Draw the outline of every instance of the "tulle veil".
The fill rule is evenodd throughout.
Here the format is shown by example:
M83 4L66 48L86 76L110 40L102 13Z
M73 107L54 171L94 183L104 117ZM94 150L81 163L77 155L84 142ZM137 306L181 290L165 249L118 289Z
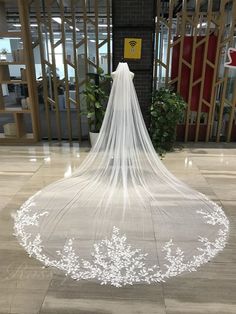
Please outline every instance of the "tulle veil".
M38 259L45 265L58 268L76 280L95 280L102 284L110 284L117 287L136 283L154 284L187 271L192 271L215 256L225 246L229 228L229 222L221 207L180 181L167 170L154 150L142 116L133 82L133 74L126 63L119 63L116 71L112 73L113 83L103 123L97 142L81 165L69 178L60 180L46 187L34 195L21 206L16 215L14 229L20 243L30 255Z

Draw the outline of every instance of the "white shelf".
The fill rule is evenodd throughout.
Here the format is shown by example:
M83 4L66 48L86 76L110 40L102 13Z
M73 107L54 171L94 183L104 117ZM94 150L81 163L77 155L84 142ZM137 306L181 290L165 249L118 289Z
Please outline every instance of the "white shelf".
M8 80L6 81L0 81L0 84L27 84L28 82L27 81L17 80Z
M0 66L3 65L25 65L25 63L23 62L9 61L1 61L0 59Z
M0 109L0 113L30 113L32 112L28 109L14 108L8 108L6 109Z

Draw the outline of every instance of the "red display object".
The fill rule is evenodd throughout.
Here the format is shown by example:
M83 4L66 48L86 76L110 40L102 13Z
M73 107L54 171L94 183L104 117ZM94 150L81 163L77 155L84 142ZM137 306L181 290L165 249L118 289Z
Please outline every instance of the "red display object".
M190 110L197 112L200 104L200 90L202 82L203 84L203 99L210 103L211 98L213 91L213 69L210 65L206 63L205 73L203 73L203 66L206 61L204 58L204 53L206 42L204 42L197 47L195 53L195 59L193 71L192 90ZM179 65L181 68L181 74L178 80L180 80L180 94L187 103L188 99L190 90L190 74L192 66L192 55L194 36L185 36L184 40L183 51L183 58L186 63L180 64L180 43L174 45L173 49L171 73L171 79L178 77ZM207 55L207 59L214 65L216 61L217 39L216 35L211 35L209 39ZM189 129L188 140L194 140L195 134L196 124L191 124L190 122ZM179 125L177 132L177 140L184 140L184 133L185 127ZM199 140L204 140L206 133L206 125L200 125L199 134ZM201 112L209 113L209 107L203 103L201 105ZM205 38L203 36L197 36L197 43ZM199 82L194 85L194 81L195 82L203 76L204 83L201 79ZM174 41L178 39L177 36Z
M229 61L225 63L226 68L227 67L236 68L236 48L229 48L228 51L228 55Z

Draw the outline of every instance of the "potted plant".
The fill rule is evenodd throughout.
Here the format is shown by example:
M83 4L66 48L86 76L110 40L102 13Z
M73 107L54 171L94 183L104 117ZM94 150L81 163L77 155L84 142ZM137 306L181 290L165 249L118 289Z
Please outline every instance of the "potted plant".
M0 60L2 61L6 61L7 59L7 54L8 52L6 48L2 48L0 51Z
M105 75L103 69L99 68L98 69L97 73L88 73L88 81L85 88L83 92L86 102L86 107L87 107L85 112L87 116L89 125L89 132L91 145L94 146L98 137L99 132L102 124L105 113L105 108L106 102L108 98L108 94L107 90L110 85L110 75Z
M172 149L176 136L176 129L178 121L182 118L186 107L186 103L181 96L180 96L175 92L169 89L162 88L154 92L152 100L152 104L150 110L151 117L150 126L150 134L154 147L161 156L164 152Z

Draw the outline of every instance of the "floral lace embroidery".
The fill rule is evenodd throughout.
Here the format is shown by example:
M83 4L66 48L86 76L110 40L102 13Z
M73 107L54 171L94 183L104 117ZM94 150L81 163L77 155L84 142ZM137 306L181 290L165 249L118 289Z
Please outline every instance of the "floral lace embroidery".
M162 281L162 276L156 265L151 268L145 267L145 262L147 254L143 254L140 249L133 249L127 242L126 235L120 236L118 228L114 227L111 240L106 239L94 245L94 252L91 254L93 258L91 262L83 260L83 268L87 270L83 275L83 279L91 279L91 273L93 274L93 278L97 278L103 284L109 283L117 287L124 285L142 282L140 281L149 283L153 281Z
M135 249L127 243L127 239L125 235L120 235L118 228L113 227L111 239L106 239L94 244L94 251L91 253L92 257L92 261L81 259L73 247L73 239L69 239L65 244L61 252L57 250L58 260L49 259L43 252L43 246L40 234L37 234L34 240L30 240L32 234L25 232L25 227L30 225L37 226L41 217L47 215L47 211L31 215L31 208L35 206L33 200L35 195L26 201L15 216L14 235L18 237L20 244L25 248L29 255L34 257L39 260L46 266L52 266L64 271L67 275L76 280L85 279L97 279L102 284L110 284L116 287L120 287L137 283L145 283L162 282L166 279L186 271L194 271L202 264L207 262L221 250L223 249L226 243L229 226L229 222L222 209L216 204L211 202L215 209L210 212L206 212L202 210L197 211L203 218L205 223L220 226L217 239L213 242L203 237L199 237L200 246L198 249L200 254L196 256L190 261L185 261L184 253L179 247L175 247L172 239L165 244L162 250L165 254L166 265L165 265L166 271L161 270L159 266L155 265L148 267L145 264L146 258L148 254L142 253L140 249Z

